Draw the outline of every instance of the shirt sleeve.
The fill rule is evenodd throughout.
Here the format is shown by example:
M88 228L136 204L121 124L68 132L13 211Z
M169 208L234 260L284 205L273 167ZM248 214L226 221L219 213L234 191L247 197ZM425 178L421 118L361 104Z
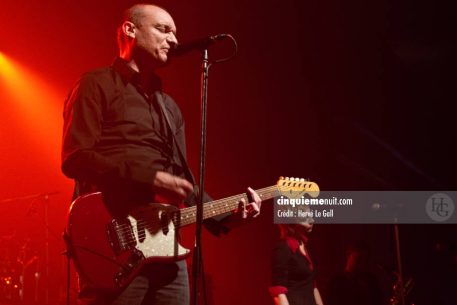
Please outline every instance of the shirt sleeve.
M269 287L269 292L273 297L283 293L287 293L288 271L288 261L291 254L291 250L288 247L284 242L280 242L274 249L272 253L271 263L272 277L272 286Z
M97 152L95 148L100 139L102 131L103 115L103 105L105 97L103 89L101 85L97 80L95 75L85 74L77 83L69 95L65 103L64 114L64 125L62 151L62 171L67 177L97 185L101 187L105 186L110 188L127 183L150 184L152 181L156 171L152 169L142 169L137 167L129 166L128 161L120 162L115 162Z

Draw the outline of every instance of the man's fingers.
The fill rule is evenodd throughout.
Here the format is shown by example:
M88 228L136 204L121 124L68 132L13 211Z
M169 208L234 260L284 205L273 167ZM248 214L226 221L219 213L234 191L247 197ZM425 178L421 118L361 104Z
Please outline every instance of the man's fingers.
M182 199L186 198L189 194L193 192L193 186L186 180L179 177L173 177L173 182L170 186L170 190L173 191L177 192L182 198Z
M177 183L178 187L182 188L186 194L187 195L188 195L193 192L193 188L192 184L188 181L184 179L177 177Z
M186 180L163 171L158 171L153 182L153 189L157 196L167 202L173 203L177 203L188 197L193 191L193 187L191 183Z
M253 212L252 213L253 217L257 217L260 213L261 203L261 199L257 192L250 187L248 187L248 190L250 194L253 201L253 202L250 203L250 207L251 207Z
M257 193L256 191L249 187L248 186L248 190L251 196L251 197L255 203L260 206L261 202L261 198L260 197Z
M245 219L247 218L248 214L246 203L245 199L243 197L240 201L240 206L242 218Z

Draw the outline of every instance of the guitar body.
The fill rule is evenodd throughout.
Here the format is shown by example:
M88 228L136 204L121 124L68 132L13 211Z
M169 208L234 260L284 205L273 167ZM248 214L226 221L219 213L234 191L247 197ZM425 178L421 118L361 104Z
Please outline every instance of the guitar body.
M69 210L67 227L65 236L69 251L79 275L96 287L103 290L114 291L121 289L128 285L145 263L156 261L174 261L182 259L189 255L190 251L182 247L178 242L178 228L195 223L197 214L195 206L180 209L170 205L155 203L133 209L126 217L120 218L113 217L103 201L102 195L98 192L85 195L78 198L73 202ZM257 190L258 195L263 201L284 194L292 193L298 196L307 194L312 197L318 197L319 191L317 184L301 179L280 177L277 185ZM246 194L240 194L205 203L203 217L205 219L232 212L239 208L239 204L242 199L250 201Z
M97 288L109 291L114 291L126 287L145 263L153 261L173 261L185 258L190 252L178 243L178 234L174 222L179 214L179 210L173 206L161 204L153 204L132 210L128 216L122 219L113 218L104 204L101 193L90 193L76 199L72 204L68 215L67 234L67 240L70 253L79 274Z

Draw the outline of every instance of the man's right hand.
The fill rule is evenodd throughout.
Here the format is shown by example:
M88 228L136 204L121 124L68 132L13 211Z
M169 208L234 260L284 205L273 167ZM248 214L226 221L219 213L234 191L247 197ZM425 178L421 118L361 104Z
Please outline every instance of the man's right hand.
M162 203L166 203L175 205L179 204L193 192L193 187L191 183L186 180L179 177L173 175L167 172L157 171L152 184L152 188L155 195L155 201Z

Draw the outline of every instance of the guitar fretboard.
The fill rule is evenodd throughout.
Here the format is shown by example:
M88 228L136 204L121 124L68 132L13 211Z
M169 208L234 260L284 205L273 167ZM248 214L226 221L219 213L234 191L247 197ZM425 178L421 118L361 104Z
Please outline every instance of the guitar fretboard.
M240 200L243 199L247 202L249 202L248 196L244 193L240 194L217 200L205 203L203 213L203 219L205 219L213 217L227 213L232 212L239 207ZM197 209L195 205L191 207L185 208L180 210L180 226L188 225L196 222L196 217ZM256 190L261 200L267 200L280 195L279 188L275 185L275 186L268 187Z

